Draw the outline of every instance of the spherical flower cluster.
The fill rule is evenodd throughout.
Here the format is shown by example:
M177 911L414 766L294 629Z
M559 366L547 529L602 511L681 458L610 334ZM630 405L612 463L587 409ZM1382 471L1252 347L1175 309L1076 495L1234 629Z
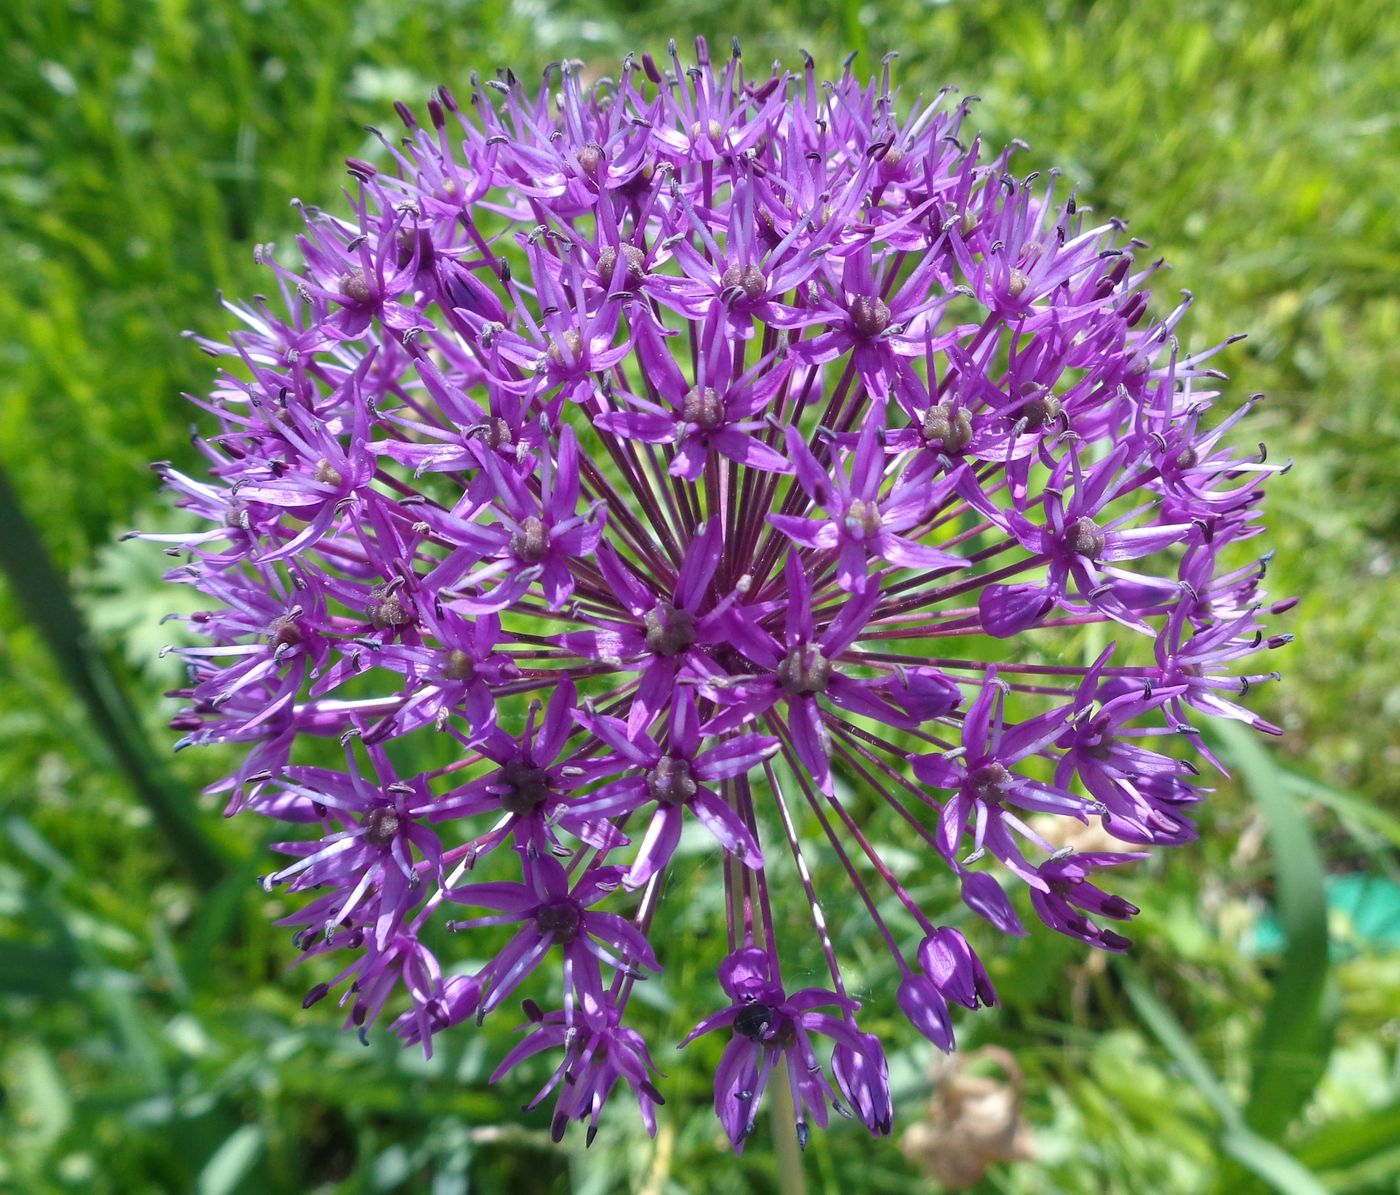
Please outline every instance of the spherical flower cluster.
M636 984L662 967L653 918L684 834L710 853L729 916L715 1009L688 1037L723 1033L714 1108L737 1149L751 1132L766 1083L790 1083L802 1139L834 1109L886 1134L893 1118L883 1046L859 1021L817 892L870 925L898 969L897 989L868 995L946 1050L954 1044L949 1006L994 1004L995 990L963 930L917 900L868 833L885 817L998 933L1025 933L1004 884L1023 885L1041 921L1089 945L1117 952L1134 906L1100 887L1102 874L1143 855L1055 844L1057 819L1099 823L1121 842L1146 848L1191 840L1200 713L1265 725L1238 702L1259 676L1246 659L1283 641L1261 630L1263 565L1238 551L1257 531L1261 480L1277 467L1226 444L1242 411L1209 425L1215 371L1174 338L1187 300L1154 319L1140 249L1117 221L1093 222L1057 182L1012 174L1013 149L989 157L962 133L969 107L943 95L902 115L888 80L744 69L738 48L720 65L699 42L694 64L627 58L618 77L584 88L576 64L553 68L536 94L509 75L473 86L469 104L441 89L374 165L352 159L348 214L307 210L294 261L262 250L280 299L227 307L245 326L205 350L228 363L203 409L217 420L206 480L161 470L203 532L165 538L185 561L169 575L213 602L190 619L184 742L241 744L242 760L216 792L295 831L266 887L311 897L287 919L306 957L342 960L306 1003L335 992L362 1035L390 1008L393 1031L414 1044L525 997L529 1027L497 1074L540 1052L554 1057L555 1132L597 1116L621 1080L654 1129L659 1073L626 1012ZM778 940L776 888L809 904L812 933ZM484 966L444 968L424 940L450 941L470 934ZM830 985L795 990L783 974L824 964Z

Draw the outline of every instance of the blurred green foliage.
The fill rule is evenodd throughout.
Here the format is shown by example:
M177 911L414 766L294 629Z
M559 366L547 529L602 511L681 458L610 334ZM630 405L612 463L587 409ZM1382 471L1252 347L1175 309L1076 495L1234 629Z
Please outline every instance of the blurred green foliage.
M830 72L851 49L871 68L891 48L906 94L952 84L983 96L974 120L991 144L1026 140L1025 169L1059 167L1098 212L1127 215L1199 300L1184 335L1195 346L1249 332L1224 361L1240 389L1268 394L1253 433L1296 466L1271 491L1272 593L1302 597L1287 621L1299 642L1277 654L1288 683L1258 693L1261 710L1290 731L1274 755L1237 736L1219 744L1247 784L1221 784L1197 845L1141 867L1124 892L1144 908L1130 971L1044 933L987 950L1005 1007L960 1022L964 1044L1005 1046L1021 1069L1036 1158L993 1167L978 1189L1005 1192L1337 1191L1400 1192L1400 954L1370 906L1393 899L1400 845L1397 572L1400 560L1400 12L1390 0L1131 4L1011 0L782 4L407 0L38 0L0 13L6 49L0 116L0 462L60 574L28 570L29 599L61 611L65 585L79 602L56 633L93 672L102 694L85 704L26 612L23 584L0 589L0 1187L26 1192L584 1191L719 1192L775 1189L775 1164L763 1136L735 1163L708 1109L705 1042L677 1059L658 1048L669 1101L654 1145L619 1098L593 1150L549 1145L546 1113L520 1114L529 1084L483 1082L513 1036L505 1022L451 1035L430 1063L379 1038L363 1049L325 1005L299 1010L308 977L285 971L292 952L253 876L267 864L265 827L200 815L201 830L233 863L209 894L197 894L131 778L193 793L220 773L212 754L165 761L159 619L179 597L158 583L164 560L147 547L114 548L120 530L166 521L146 461L193 462L184 392L207 387L209 364L180 333L222 334L230 321L214 294L248 295L267 283L251 263L254 243L290 239L293 196L333 205L345 155L374 156L364 124L392 122L391 103L508 63L524 78L564 55L608 71L622 53L704 33L719 47L739 33L748 60L795 62L803 46ZM701 1012L682 996L709 983L717 898L704 851L664 912L663 932L693 943L649 1001L653 1041L675 1040ZM839 1124L807 1152L808 1187L825 1192L936 1189L900 1151ZM927 1052L913 1045L894 1060L902 1126L917 1120L930 1089ZM889 976L853 926L840 944L876 1007L886 1007ZM132 772L91 702L122 710L145 749ZM920 861L889 842L886 855L916 885ZM12 550L22 517L3 511Z

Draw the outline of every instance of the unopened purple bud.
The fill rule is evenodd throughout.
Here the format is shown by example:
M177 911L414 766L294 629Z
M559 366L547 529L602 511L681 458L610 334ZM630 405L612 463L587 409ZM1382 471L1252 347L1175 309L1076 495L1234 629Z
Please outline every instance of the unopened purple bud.
M906 974L897 992L899 1006L914 1027L942 1051L951 1052L955 1043L953 1030L946 1002L931 980L925 976L911 972Z
M862 1048L859 1052L844 1043L838 1043L832 1054L832 1071L839 1087L857 1116L870 1131L877 1135L888 1135L892 1128L893 1112L885 1053L879 1041L873 1034L863 1033L860 1037Z
M982 1004L989 1005L996 1004L996 993L980 960L959 931L945 927L936 929L925 938L918 951L920 966L944 996L974 1010Z

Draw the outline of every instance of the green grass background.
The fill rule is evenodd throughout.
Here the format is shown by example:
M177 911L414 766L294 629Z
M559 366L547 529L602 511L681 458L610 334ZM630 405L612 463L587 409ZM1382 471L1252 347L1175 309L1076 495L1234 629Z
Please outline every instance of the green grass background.
M333 205L346 155L373 156L364 124L392 125L392 103L509 63L524 78L564 55L607 69L622 53L704 33L720 48L737 32L751 61L796 63L804 46L833 74L851 49L870 70L893 48L906 94L950 84L983 97L973 120L992 144L1025 139L1027 168L1059 166L1097 211L1126 216L1198 298L1184 337L1198 347L1240 330L1250 337L1227 355L1235 396L1269 395L1249 432L1296 466L1271 487L1272 594L1302 597L1284 623L1299 639L1275 656L1286 682L1257 693L1258 708L1289 731L1278 745L1229 734L1215 740L1236 772L1206 810L1203 842L1140 869L1125 892L1145 908L1128 965L1110 966L1047 934L986 949L1006 1005L959 1022L967 1046L1004 1045L1022 1068L1035 1159L993 1166L977 1190L1005 1192L1400 1192L1400 793L1400 584L1400 9L1386 0L1145 4L981 2L721 3L212 0L40 0L0 14L0 553L0 1190L111 1192L722 1192L778 1189L766 1131L737 1163L723 1146L708 1101L705 1055L673 1057L668 1046L701 1011L683 995L709 982L716 897L702 874L668 914L667 931L694 941L647 1008L669 1095L658 1145L639 1133L621 1097L595 1147L548 1145L546 1112L524 1116L525 1081L488 1088L483 1079L513 1036L507 1019L460 1033L430 1064L379 1039L368 1049L340 1034L331 1009L300 1010L307 977L284 970L291 950L253 876L266 867L265 826L221 819L192 796L225 762L210 753L170 757L159 617L171 608L158 551L113 542L122 529L168 522L147 461L194 462L185 392L207 388L210 364L180 333L223 334L230 321L215 300L268 285L251 264L253 246L294 232L290 197ZM843 1124L815 1137L804 1162L812 1192L937 1190L898 1148ZM918 1121L928 1096L927 1052L912 1043L894 1059L901 1128ZM857 936L844 943L875 992L886 977Z

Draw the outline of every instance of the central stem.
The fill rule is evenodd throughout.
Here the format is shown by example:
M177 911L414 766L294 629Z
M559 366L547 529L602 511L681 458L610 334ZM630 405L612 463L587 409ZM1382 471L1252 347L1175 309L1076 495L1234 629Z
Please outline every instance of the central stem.
M771 1087L773 1097L770 1103L773 1139L779 1191L782 1195L808 1195L801 1152L798 1141L795 1110L790 1086L784 1074L775 1074Z

